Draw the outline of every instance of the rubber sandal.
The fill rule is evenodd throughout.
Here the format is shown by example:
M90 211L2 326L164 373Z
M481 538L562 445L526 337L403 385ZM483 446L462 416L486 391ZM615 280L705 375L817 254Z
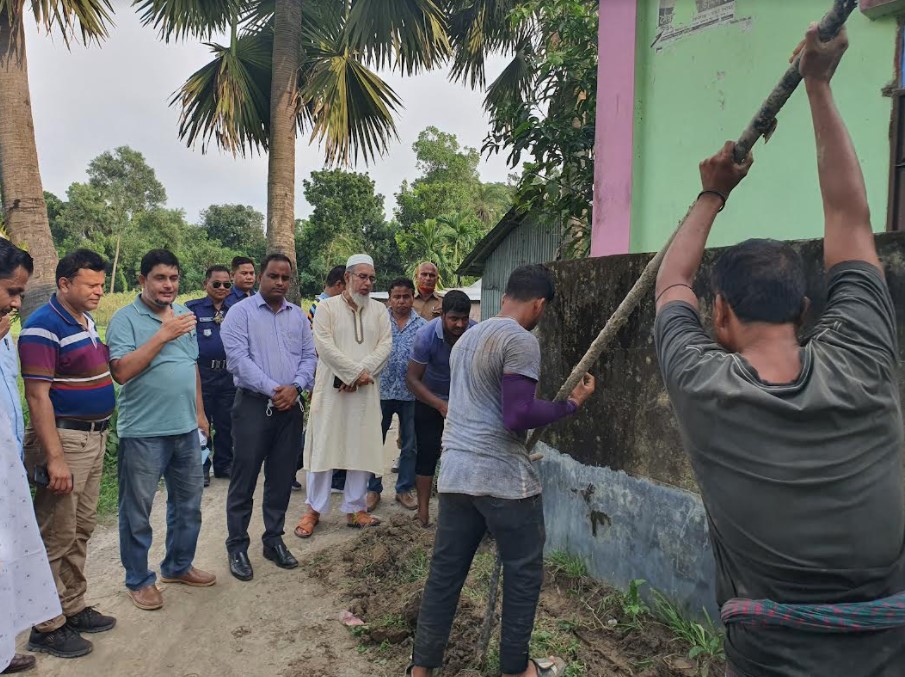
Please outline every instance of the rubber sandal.
M303 515L294 530L295 536L299 538L309 538L313 533L314 529L319 522L320 513L313 510L310 510Z
M566 664L564 660L557 657L551 656L546 658L528 659L534 664L538 677L561 677L565 674Z
M381 522L381 520L365 511L361 511L352 514L348 514L347 519L347 526L351 528L358 528L358 529L378 526Z

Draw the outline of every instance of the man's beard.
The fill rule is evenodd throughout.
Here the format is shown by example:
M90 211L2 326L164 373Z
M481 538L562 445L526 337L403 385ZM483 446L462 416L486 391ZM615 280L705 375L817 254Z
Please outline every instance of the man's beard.
M350 297L357 307L361 309L368 303L369 299L369 294L361 294L350 292Z

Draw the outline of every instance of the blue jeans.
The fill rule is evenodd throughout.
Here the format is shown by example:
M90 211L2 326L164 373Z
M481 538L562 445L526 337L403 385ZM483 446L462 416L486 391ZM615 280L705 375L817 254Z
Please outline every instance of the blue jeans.
M402 443L396 487L397 494L413 490L415 486L416 441L415 436L415 401L391 400L381 400L382 422L382 436L384 443L394 414L398 414L400 423L399 433ZM382 493L383 487L381 477L372 476L367 490Z
M120 554L122 563L126 571L126 586L131 590L138 590L154 583L157 575L148 568L148 555L152 540L150 517L154 497L161 477L165 479L167 491L167 518L166 555L160 566L161 574L168 578L179 577L191 569L201 525L201 502L203 483L200 444L197 430L185 434L146 438L120 438L118 453L119 519Z

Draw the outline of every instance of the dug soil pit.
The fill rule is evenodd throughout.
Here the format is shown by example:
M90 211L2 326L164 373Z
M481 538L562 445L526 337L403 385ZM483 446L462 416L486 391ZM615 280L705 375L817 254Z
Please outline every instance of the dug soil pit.
M547 565L531 646L532 656L558 655L568 662L567 676L620 677L681 677L723 674L721 661L710 656L689 659L690 645L650 614L642 601L602 585L551 558ZM435 530L421 528L407 515L395 515L377 529L369 530L357 539L320 554L309 564L309 574L344 594L349 609L345 621L374 666L373 674L403 675L410 657L422 591L428 574ZM495 557L494 543L486 541L480 547L463 590L446 654L442 675L460 677L499 676L497 625L484 668L479 668L476 653Z

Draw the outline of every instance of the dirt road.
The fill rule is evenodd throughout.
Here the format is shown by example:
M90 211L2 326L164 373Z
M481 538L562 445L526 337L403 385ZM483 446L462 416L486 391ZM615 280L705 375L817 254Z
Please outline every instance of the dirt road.
M341 496L333 495L333 510L308 542L292 536L292 528L304 509L304 491L293 492L287 519L285 541L302 565L288 572L263 559L259 540L263 529L260 511L260 480L250 532L252 543L249 554L254 570L254 580L244 583L229 575L224 545L226 480L214 479L202 498L203 523L195 561L196 566L217 574L217 585L204 589L159 583L165 600L163 610L142 611L133 606L125 591L123 570L119 560L117 524L115 519L99 525L89 544L87 575L89 581L88 602L119 619L111 632L86 636L94 642L94 652L83 658L64 660L37 653L38 668L29 674L38 677L126 677L149 675L159 677L359 677L383 674L381 669L372 667L356 650L356 642L338 619L343 608L340 591L305 573L305 565L315 554L360 536L360 532L346 527L345 518L338 510ZM151 552L151 568L157 570L162 557L165 531L165 489L156 496L153 516L154 542ZM384 501L375 514L386 517L402 509L393 500L395 475L385 475ZM387 468L397 452L393 430L384 449ZM19 649L24 650L27 632L19 637Z

